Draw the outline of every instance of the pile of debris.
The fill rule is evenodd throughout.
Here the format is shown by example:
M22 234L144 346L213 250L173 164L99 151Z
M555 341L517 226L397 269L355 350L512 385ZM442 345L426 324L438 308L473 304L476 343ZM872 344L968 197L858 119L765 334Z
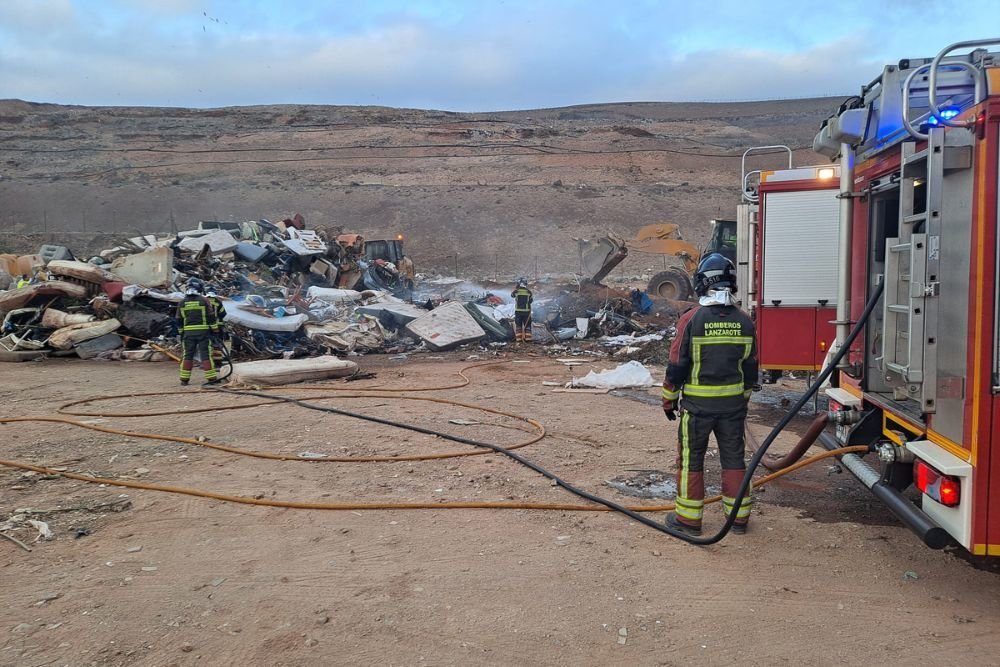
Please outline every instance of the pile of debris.
M482 287L457 279L422 280L418 286L412 262L402 252L402 241L367 241L359 235L307 229L303 217L297 214L276 224L263 220L239 223L203 222L195 229L164 237L146 236L131 238L83 262L63 246L43 246L35 256L0 255L0 360L26 360L48 355L74 355L85 359L138 360L153 361L176 357L177 325L174 315L187 281L196 277L212 287L222 300L234 359L300 358L332 354L396 353L418 350L442 351L471 343L500 346L513 339L514 304L507 286ZM631 352L668 334L677 309L668 304L659 308L661 315L651 314L652 304L644 294L585 283L539 290L532 311L532 338L539 343L556 344L589 338Z

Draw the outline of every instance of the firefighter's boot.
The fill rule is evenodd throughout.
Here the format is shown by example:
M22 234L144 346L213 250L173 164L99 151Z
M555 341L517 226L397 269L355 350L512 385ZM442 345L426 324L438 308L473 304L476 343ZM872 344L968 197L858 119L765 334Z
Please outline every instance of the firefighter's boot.
M665 516L664 524L668 527L678 532L692 536L700 536L702 531L700 526L694 526L684 522L674 512L670 512Z
M722 469L722 501L724 511L727 517L732 513L735 503L735 498L739 491L745 473L744 469ZM737 534L742 534L746 533L752 505L752 485L748 490L737 511L735 521L732 527L732 531Z

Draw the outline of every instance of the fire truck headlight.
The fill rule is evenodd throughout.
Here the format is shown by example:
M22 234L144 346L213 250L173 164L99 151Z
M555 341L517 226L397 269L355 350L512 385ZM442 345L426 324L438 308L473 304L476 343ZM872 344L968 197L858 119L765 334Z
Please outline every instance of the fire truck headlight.
M817 175L819 179L829 179L834 177L835 171L833 168L822 168L818 170Z

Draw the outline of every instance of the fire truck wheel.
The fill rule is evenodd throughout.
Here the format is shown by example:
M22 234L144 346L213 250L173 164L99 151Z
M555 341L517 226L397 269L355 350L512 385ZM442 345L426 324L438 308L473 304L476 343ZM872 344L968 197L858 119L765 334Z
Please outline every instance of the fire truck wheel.
M693 289L688 275L681 269L673 268L655 274L648 283L647 292L651 298L655 298L687 301L693 297Z

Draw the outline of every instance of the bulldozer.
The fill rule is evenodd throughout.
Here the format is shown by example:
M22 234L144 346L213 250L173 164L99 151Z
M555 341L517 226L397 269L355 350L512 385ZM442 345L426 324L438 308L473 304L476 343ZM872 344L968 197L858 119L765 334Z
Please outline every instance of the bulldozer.
M577 239L582 274L592 276L587 280L598 285L631 251L679 257L684 267L672 267L657 273L650 279L646 290L650 297L655 298L685 301L694 298L693 277L701 257L713 253L720 253L736 263L736 245L737 223L731 220L711 220L712 232L708 243L701 253L695 246L682 238L679 226L671 223L651 224L640 228L633 239L625 241L613 233L597 240Z

